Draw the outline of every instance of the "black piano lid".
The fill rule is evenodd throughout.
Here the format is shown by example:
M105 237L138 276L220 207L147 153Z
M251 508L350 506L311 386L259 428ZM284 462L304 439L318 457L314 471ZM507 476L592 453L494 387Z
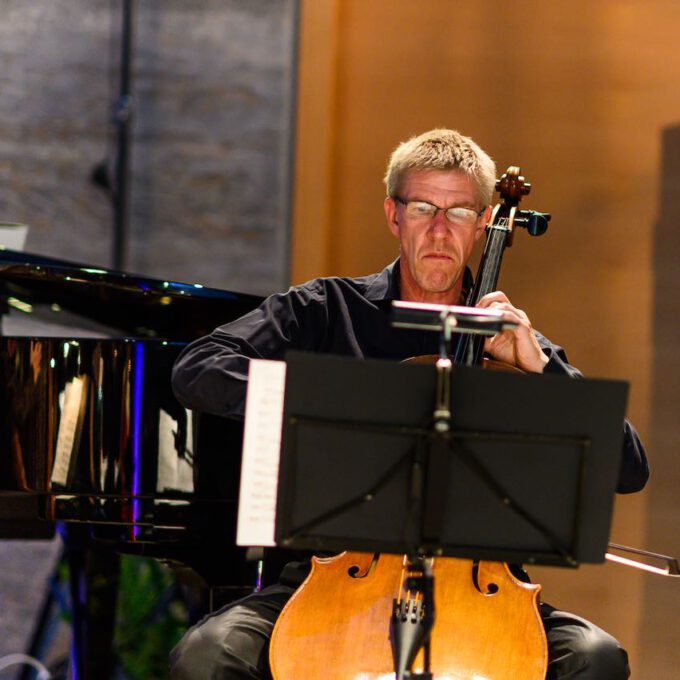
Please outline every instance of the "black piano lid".
M56 322L64 326L72 326L74 317L94 322L93 328L103 335L142 338L157 338L186 342L211 332L215 327L241 316L254 308L262 301L262 297L189 284L151 278L44 256L0 248L0 303L4 308L0 312L32 314L46 325Z
M174 399L169 381L172 364L183 344L257 307L260 297L140 276L32 254L0 249L0 314L5 338L0 337L0 453L0 507L0 537L51 537L55 520L85 531L89 547L105 546L129 553L158 557L187 565L209 585L253 588L255 563L245 561L246 549L235 547L235 512L240 467L241 423L196 412L192 416ZM88 375L86 385L97 385L96 398L86 398L77 406L80 434L73 437L63 479L52 482L67 384ZM171 484L158 486L161 461L191 460L193 491ZM161 413L176 421L175 447L160 447ZM188 422L192 422L191 456L187 450ZM165 417L165 432L174 430ZM69 353L55 349L69 344ZM50 369L35 371L35 364Z

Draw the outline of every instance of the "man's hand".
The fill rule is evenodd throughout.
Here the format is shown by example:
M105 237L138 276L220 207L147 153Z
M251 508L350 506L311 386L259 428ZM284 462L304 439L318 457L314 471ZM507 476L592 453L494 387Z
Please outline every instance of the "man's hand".
M495 291L484 296L479 300L477 307L497 310L503 312L505 317L519 324L516 328L504 331L485 340L484 350L495 359L517 367L527 372L542 372L549 359L542 351L533 331L531 323L526 313L514 307L503 292Z

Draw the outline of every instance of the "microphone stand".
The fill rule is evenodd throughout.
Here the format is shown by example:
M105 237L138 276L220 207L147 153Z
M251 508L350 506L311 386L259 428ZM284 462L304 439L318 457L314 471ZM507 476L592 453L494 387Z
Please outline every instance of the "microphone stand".
M129 192L131 128L134 110L131 89L132 36L134 0L122 0L121 53L119 95L113 109L113 122L117 131L117 142L114 169L114 183L112 189L112 198L114 223L112 260L114 269L124 269L127 257L127 239L129 216Z

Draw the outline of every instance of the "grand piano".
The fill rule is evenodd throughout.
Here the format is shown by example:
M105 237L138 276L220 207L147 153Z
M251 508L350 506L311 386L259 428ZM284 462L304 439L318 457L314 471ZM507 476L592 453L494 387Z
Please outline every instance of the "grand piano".
M187 411L175 400L170 387L170 371L175 358L186 343L258 306L260 297L143 277L9 250L0 250L0 312L1 316L0 389L0 537L50 537L58 526L63 535L70 567L77 678L108 678L119 552L161 558L192 576L210 592L253 588L258 565L234 541L242 430L241 423Z

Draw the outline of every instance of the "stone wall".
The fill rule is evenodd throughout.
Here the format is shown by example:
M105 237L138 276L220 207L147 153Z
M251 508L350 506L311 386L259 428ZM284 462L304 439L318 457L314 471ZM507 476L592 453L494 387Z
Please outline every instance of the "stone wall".
M132 58L134 107L128 255L124 269L138 273L248 292L266 293L286 285L288 278L288 213L296 0L145 0L135 3ZM112 264L112 216L110 196L92 182L91 173L98 163L113 171L117 143L110 117L119 92L121 3L108 0L4 0L0 43L0 221L22 222L31 226L25 250L103 266Z

